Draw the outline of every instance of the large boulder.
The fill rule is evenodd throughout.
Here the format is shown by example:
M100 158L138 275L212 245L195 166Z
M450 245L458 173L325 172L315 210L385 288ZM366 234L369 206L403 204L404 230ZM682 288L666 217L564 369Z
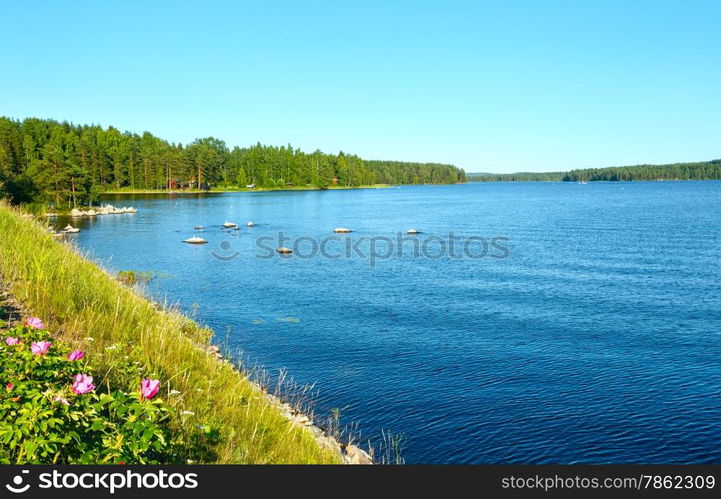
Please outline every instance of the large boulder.
M373 464L372 457L371 459L370 455L358 447L352 444L346 446L346 453L348 458L347 462L350 464L363 465L368 465Z

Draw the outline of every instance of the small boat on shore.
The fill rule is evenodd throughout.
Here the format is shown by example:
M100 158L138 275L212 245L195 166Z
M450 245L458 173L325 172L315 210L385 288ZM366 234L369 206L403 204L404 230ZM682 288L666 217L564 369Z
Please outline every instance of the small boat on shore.
M237 224L236 223L228 222L227 221L223 224L223 228L229 229L232 228L236 228L237 226Z
M206 244L207 242L206 240L202 238L197 236L193 236L193 237L187 239L183 241L184 243L193 244Z
M251 221L250 220L247 224L247 227L251 227L250 228L254 227L254 223Z
M199 225L194 227L195 230L203 230L205 227L201 225Z
M351 229L343 227L337 227L339 228L335 228L334 231L336 233L351 233L352 231Z
M64 228L62 232L67 233L76 233L80 232L80 228L76 228L69 224Z
M409 229L407 232L407 234L411 235L416 234L421 234L421 231L414 229Z
M290 254L294 251L292 249L285 247L280 247L275 250L280 254Z

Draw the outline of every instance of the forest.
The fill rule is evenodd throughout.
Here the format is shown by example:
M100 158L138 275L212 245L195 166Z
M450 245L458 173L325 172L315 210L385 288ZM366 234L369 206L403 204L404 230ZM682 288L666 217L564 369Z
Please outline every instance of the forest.
M365 161L356 155L343 153L327 154L319 150L307 153L289 145L280 147L257 144L249 147L229 147L224 141L213 137L200 138L187 145L165 141L146 131L142 135L94 125L81 125L45 119L29 118L22 120L0 117L0 195L14 203L43 203L62 209L96 202L103 192L118 190L162 190L244 188L288 188L306 186L325 188L332 186L349 187L376 184L433 184L466 182L464 171L452 165L390 161Z
M469 182L501 182L524 181L562 181L565 174L565 172L518 172L516 173L503 174L485 173L467 173L466 175Z
M478 173L467 173L468 181L477 182L528 181L569 181L573 182L592 181L637 181L660 180L721 180L721 159L703 162L681 163L658 165L642 165L600 168L576 169L566 172L543 172L539 173L527 172L504 174Z

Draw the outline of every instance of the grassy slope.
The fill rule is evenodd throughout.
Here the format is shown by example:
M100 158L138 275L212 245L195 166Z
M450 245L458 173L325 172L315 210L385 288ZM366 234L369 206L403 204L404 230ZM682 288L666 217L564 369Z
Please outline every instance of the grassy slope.
M135 345L140 357L164 383L164 390L180 390L180 395L167 399L179 409L195 412L195 421L220 429L221 440L215 444L205 444L199 455L186 456L204 462L231 463L335 463L340 461L335 454L320 447L308 430L290 424L264 397L261 391L240 374L203 351L197 344L208 341L210 334L187 317L162 309L121 284L109 274L87 261L66 245L54 241L41 224L0 201L0 272L14 294L34 314L43 318L52 330L58 330L61 337L80 346L99 359L98 372L103 372L106 381L123 374L113 371L113 357L105 347L121 343ZM177 421L177 432L188 431Z

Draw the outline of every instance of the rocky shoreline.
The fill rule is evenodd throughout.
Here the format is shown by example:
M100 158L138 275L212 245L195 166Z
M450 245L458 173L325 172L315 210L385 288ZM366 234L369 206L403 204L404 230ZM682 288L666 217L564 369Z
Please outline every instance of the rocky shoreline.
M96 209L92 208L85 210L81 210L74 208L70 211L69 215L73 218L90 217L110 215L121 214L130 214L137 213L137 209L133 207L126 207L118 208L109 204L107 205L103 205ZM54 218L58 216L58 213L50 212L45 215L47 217Z
M344 444L315 424L311 418L261 387L258 383L252 383L261 391L268 402L274 407L295 426L310 432L322 448L326 448L338 454L345 464L356 465L374 465L373 457L367 452L354 444ZM223 356L219 347L214 345L205 347L206 352L218 360L232 366L236 371L238 367Z
M252 382L263 395L267 401L295 426L311 433L321 447L326 448L338 454L344 464L359 465L367 465L374 464L372 457L369 453L355 445L342 443L315 424L311 418L261 387L258 383ZM15 298L0 278L0 320L4 321L9 327L21 322L24 315L28 315L23 309L22 305ZM214 345L204 346L205 351L221 362L227 363L237 370L237 366L222 355L220 348Z

